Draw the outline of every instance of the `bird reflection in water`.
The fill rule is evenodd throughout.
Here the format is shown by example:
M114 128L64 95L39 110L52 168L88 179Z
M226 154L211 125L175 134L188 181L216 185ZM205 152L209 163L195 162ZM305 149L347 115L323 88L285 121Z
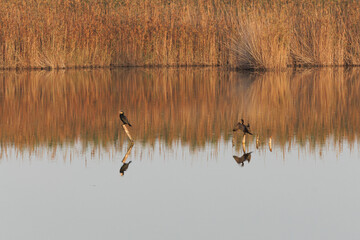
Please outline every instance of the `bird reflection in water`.
M125 171L127 170L129 166L132 161L127 162L129 163L123 163L123 164L120 169L120 175L123 176Z
M122 161L123 163L122 167L121 165L120 171L119 171L121 176L123 176L125 172L128 168L131 162L130 160L127 164L126 161L127 159L130 154L132 149L134 145L134 143L131 143Z
M244 151L244 154L240 157L234 155L233 157L238 164L241 164L242 168L244 166L244 162L247 161L248 161L248 163L250 162L251 158L251 154L252 152L245 153Z

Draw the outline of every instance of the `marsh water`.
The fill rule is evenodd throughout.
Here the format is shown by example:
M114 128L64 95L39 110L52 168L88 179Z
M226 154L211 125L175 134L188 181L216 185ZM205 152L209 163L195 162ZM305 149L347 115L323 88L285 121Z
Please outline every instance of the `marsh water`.
M124 69L12 72L0 72L0 239L360 239L360 154L359 147L360 125L360 69L327 69L258 73L243 73L215 68L190 68L148 69ZM118 111L123 110L133 127L127 127L135 141L134 145L130 144L119 120ZM242 117L254 135L247 135L243 146L243 133L231 131ZM122 167L131 161L125 172Z

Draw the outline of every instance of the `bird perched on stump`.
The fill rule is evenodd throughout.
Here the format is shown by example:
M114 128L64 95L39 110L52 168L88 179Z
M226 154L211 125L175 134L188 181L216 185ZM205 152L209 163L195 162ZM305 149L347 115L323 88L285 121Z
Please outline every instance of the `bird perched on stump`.
M123 111L120 111L119 114L120 119L123 123L125 126L127 124L131 127L132 126L129 122L126 116L125 116Z
M249 124L247 125L244 124L244 120L242 119L241 118L241 123L239 122L236 124L233 130L234 131L240 130L243 131L244 135L247 134L253 135L249 130L250 126Z

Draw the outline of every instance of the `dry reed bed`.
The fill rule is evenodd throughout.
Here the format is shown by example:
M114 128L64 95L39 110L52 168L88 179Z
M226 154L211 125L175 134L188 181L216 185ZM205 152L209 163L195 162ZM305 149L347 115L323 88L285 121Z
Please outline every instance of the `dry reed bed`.
M179 139L192 146L201 146L208 142L217 142L220 138L231 139L233 126L241 117L250 122L252 131L260 136L263 142L271 135L277 144L284 147L293 141L303 144L309 141L313 146L324 144L330 137L337 143L346 140L352 144L359 137L360 125L358 106L360 95L359 70L347 71L343 69L299 72L295 74L287 72L280 73L246 74L209 69L156 69L139 71L133 69L116 71L104 70L56 72L3 72L0 76L0 139L2 147L12 144L20 149L24 147L35 147L40 144L59 145L80 140L86 147L89 143L109 145L119 142L121 146L127 140L120 126L118 115L120 108L125 111L134 127L130 129L134 138L143 143L153 145L158 138L170 145ZM249 141L255 140L250 136Z
M91 0L87 1L73 0L43 0L15 1L0 0L0 68L54 68L108 66L112 65L131 66L156 65L217 65L247 68L277 69L297 65L360 65L360 5L358 1L329 1L315 0L287 1L283 0L271 1L256 0L251 2L243 0L226 1L214 0L184 1L150 0Z

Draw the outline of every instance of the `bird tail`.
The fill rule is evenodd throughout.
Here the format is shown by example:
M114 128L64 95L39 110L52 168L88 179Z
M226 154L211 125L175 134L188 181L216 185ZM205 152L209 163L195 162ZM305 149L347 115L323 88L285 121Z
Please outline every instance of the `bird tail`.
M128 124L131 128L132 125L129 123Z
M251 132L248 132L248 134L253 135Z

